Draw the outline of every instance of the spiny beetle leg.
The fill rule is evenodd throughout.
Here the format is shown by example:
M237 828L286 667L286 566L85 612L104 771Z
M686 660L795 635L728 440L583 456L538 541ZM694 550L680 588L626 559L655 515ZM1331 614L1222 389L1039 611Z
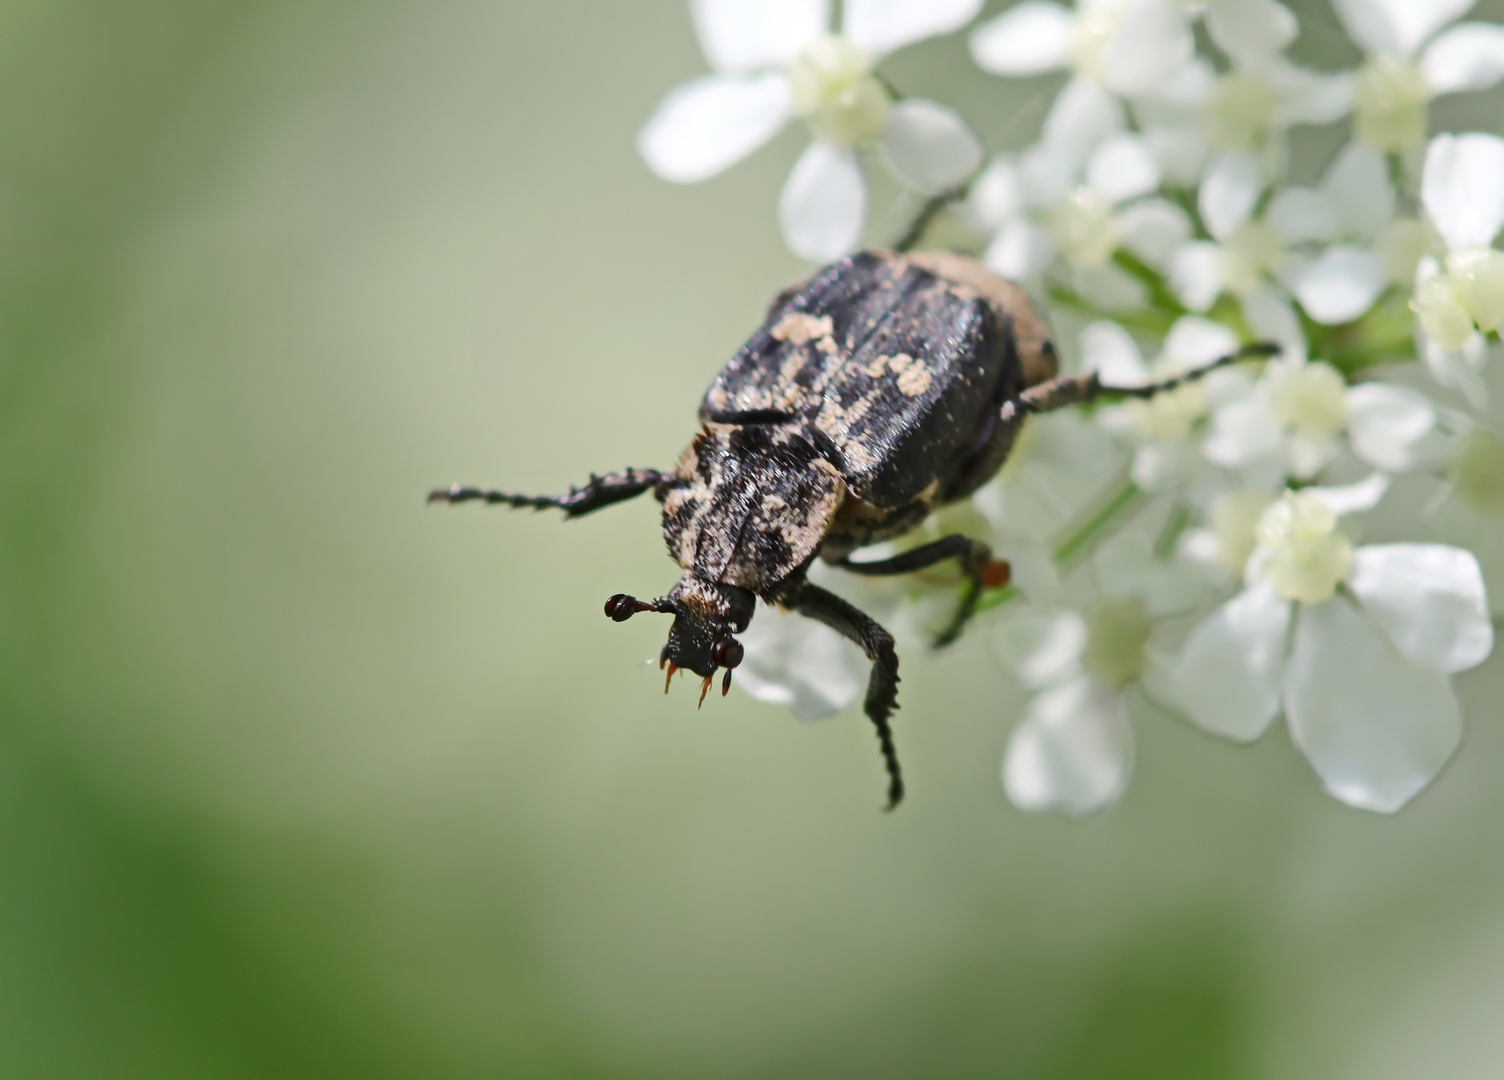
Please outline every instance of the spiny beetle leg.
M1102 397L1115 398L1150 398L1201 378L1216 370L1243 360L1274 356L1280 351L1280 346L1270 342L1259 342L1243 346L1239 350L1200 367L1161 381L1140 386L1115 386L1102 384L1094 371L1083 375L1056 378L1031 387L1002 405L1001 418L1005 423L1021 414L1048 412L1073 405L1087 403Z
M558 496L529 496L459 485L430 492L427 502L445 502L453 504L472 501L536 509L559 508L571 519L631 498L665 483L666 476L657 470L628 468L624 473L609 473L603 476L592 475L584 488L571 487L569 494Z
M897 709L898 660L892 636L880 625L864 613L841 598L806 581L802 581L791 593L779 598L779 602L834 629L860 646L873 665L863 709L876 728L889 781L887 810L891 811L903 800L904 784L889 722L890 715Z

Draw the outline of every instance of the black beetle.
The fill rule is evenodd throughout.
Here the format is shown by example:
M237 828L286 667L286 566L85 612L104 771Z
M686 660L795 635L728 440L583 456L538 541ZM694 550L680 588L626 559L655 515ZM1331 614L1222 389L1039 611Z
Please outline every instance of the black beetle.
M1184 376L1142 387L1104 387L1094 374L1058 378L1056 353L1044 325L1021 291L968 258L950 254L865 251L840 260L775 298L766 320L715 379L700 406L701 429L671 472L637 468L598 477L562 496L525 496L457 485L430 493L429 501L501 503L515 507L557 507L573 518L651 490L663 507L664 539L685 572L666 598L648 602L620 593L606 601L606 615L619 622L646 610L675 615L659 664L703 676L702 701L717 669L724 669L723 694L744 652L734 635L747 629L758 597L820 621L857 643L873 665L863 709L876 727L889 778L888 809L902 800L904 787L888 720L896 705L898 661L890 633L847 601L807 581L806 572L816 555L854 574L894 576L957 558L968 580L958 608L936 644L945 646L959 635L985 587L1006 582L1007 564L994 562L986 545L958 533L879 561L852 562L856 549L904 534L939 507L968 496L997 472L1028 415L1110 396L1150 396L1245 355L1267 355L1273 348L1257 344Z

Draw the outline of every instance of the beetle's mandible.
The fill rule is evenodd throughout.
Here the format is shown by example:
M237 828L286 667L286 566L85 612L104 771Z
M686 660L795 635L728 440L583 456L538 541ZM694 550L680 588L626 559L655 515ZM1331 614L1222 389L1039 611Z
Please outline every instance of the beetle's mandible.
M724 694L744 651L736 636L749 626L758 597L824 623L858 644L873 665L863 708L876 728L888 774L888 809L902 800L904 787L890 726L897 696L898 660L890 634L856 607L806 579L815 557L860 575L902 575L951 558L959 561L968 583L938 646L954 641L970 618L985 586L1006 580L1006 564L993 562L988 546L958 533L880 561L852 561L854 551L912 530L934 510L971 494L998 471L1028 415L1106 397L1147 397L1243 356L1269 354L1271 347L1257 344L1177 379L1141 387L1104 387L1094 374L1061 378L1046 327L1021 291L967 258L950 254L865 251L837 261L775 299L764 322L715 379L700 405L700 429L672 470L635 469L599 476L561 496L524 496L458 485L430 493L429 501L501 503L515 507L558 507L571 519L651 490L662 506L665 541L684 573L666 597L648 602L620 593L606 601L606 615L619 622L646 610L675 616L659 665L702 675L701 701L720 669Z

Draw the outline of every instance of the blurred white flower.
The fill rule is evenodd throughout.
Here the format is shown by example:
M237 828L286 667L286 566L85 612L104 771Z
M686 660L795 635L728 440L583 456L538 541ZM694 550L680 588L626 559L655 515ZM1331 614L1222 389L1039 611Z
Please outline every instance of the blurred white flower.
M1504 435L1494 428L1464 422L1450 445L1445 464L1445 484L1440 497L1432 501L1430 512L1433 524L1447 541L1466 548L1477 557L1489 593L1491 610L1495 617L1504 616Z
M1483 580L1475 557L1459 548L1430 544L1355 545L1337 528L1340 515L1370 509L1382 494L1383 484L1368 483L1347 488L1312 488L1286 493L1261 512L1246 573L1247 587L1198 626L1186 642L1172 674L1176 697L1196 724L1210 733L1245 742L1258 738L1282 709L1293 737L1330 794L1352 806L1382 812L1395 812L1430 782L1455 750L1461 734L1461 713L1448 677L1482 663L1492 650L1493 637Z
M1475 0L1333 0L1333 6L1351 37L1368 58L1357 72L1354 90L1355 126L1358 136L1379 150L1399 153L1418 145L1427 134L1429 101L1435 97L1453 92L1484 89L1496 85L1504 76L1504 26L1478 22L1450 26L1472 8Z
M981 163L982 144L953 110L931 101L893 98L889 87L874 73L877 60L901 46L963 27L979 12L982 0L846 0L840 34L830 35L828 0L693 0L691 9L702 48L715 73L692 80L670 92L638 135L638 150L656 174L675 182L694 182L713 176L764 144L794 116L805 118L816 137L791 171L779 202L780 221L789 248L808 259L827 262L858 244L866 219L866 184L855 148L875 143L890 170L908 189L934 195L964 184Z
M1428 146L1422 182L1422 204L1446 248L1444 264L1428 254L1418 260L1413 308L1419 325L1418 350L1438 383L1459 388L1479 408L1487 401L1480 369L1488 356L1482 335L1497 331L1504 319L1504 254L1490 246L1504 223L1504 140L1490 134L1438 135Z
M1357 459L1386 472L1402 472L1420 464L1424 440L1436 424L1436 410L1424 396L1410 388L1374 381L1352 385L1331 365L1295 357L1270 361L1252 392L1215 410L1203 449L1210 462L1246 475L1256 483L1281 484L1286 476L1309 481L1336 459L1345 441Z
M1136 485L1149 493L1191 484L1203 477L1209 467L1199 448L1205 419L1219 404L1243 396L1251 388L1252 378L1238 369L1224 369L1150 398L1101 407L1096 414L1100 423L1134 450L1130 476ZM1184 316L1174 324L1153 364L1146 362L1137 343L1120 325L1107 321L1094 322L1083 329L1079 345L1085 368L1096 371L1106 384L1134 387L1199 368L1238 350L1237 336L1222 324L1194 316Z
M865 688L870 665L855 645L825 625L759 600L755 615L747 630L738 638L745 650L742 663L734 673L733 683L758 701L787 707L801 721L815 721L837 714L854 702Z
M1083 815L1099 811L1116 802L1126 788L1133 767L1134 743L1124 696L1137 685L1152 693L1165 683L1170 658L1155 640L1158 622L1168 615L1182 613L1198 598L1194 582L1174 564L1154 557L1146 540L1136 535L1121 535L1097 550L1092 568L1106 588L1082 610L1032 610L1000 624L997 639L1004 658L1022 684L1035 693L1010 736L1002 767L1003 788L1019 809Z

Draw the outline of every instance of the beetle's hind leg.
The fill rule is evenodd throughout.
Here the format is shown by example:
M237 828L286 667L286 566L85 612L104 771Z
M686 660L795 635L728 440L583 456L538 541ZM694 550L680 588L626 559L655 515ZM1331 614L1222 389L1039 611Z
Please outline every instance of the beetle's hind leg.
M918 571L950 558L957 559L968 582L960 603L949 625L937 637L934 643L937 648L949 645L957 639L974 613L984 587L1000 587L1007 584L1008 568L1006 563L992 561L991 549L985 544L960 534L953 534L890 558L871 562L853 562L846 558L834 564L853 573L871 576L897 575Z
M873 665L864 704L864 711L876 727L889 782L887 811L895 808L904 798L904 784L889 722L890 715L897 709L898 660L892 636L879 624L857 608L834 594L803 580L795 591L779 600L798 612L832 628L860 646Z
M589 482L582 488L571 486L568 494L557 496L527 496L459 485L430 492L427 502L446 502L452 504L479 500L488 504L503 504L516 508L560 508L568 518L578 517L609 505L629 499L665 483L668 478L658 470L629 468L623 473L609 473L603 476L591 475Z

